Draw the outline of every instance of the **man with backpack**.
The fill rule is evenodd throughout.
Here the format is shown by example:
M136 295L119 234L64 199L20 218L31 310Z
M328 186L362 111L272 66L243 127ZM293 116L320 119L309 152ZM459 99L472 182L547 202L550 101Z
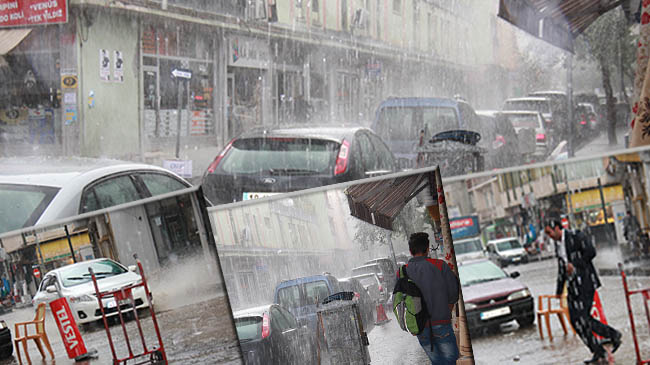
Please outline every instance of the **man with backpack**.
M427 354L433 364L455 364L459 354L455 336L451 323L451 311L458 300L460 287L458 278L447 264L441 260L428 258L429 248L429 235L423 231L411 235L409 239L409 249L412 256L408 263L400 268L394 292L393 310L402 329L416 335L420 344Z

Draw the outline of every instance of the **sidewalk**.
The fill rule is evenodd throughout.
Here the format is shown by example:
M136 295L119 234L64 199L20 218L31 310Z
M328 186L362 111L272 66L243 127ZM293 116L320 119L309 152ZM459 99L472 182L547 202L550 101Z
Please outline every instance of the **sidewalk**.
M650 276L650 257L638 257L635 253L628 249L626 244L607 245L603 244L596 244L597 254L593 262L600 275L613 276L621 275L617 265L622 262L624 270L628 276Z
M586 157L595 154L623 149L625 148L625 134L629 131L629 127L625 126L620 126L616 128L616 135L617 143L614 145L609 145L607 130L603 129L597 137L575 152L575 157Z

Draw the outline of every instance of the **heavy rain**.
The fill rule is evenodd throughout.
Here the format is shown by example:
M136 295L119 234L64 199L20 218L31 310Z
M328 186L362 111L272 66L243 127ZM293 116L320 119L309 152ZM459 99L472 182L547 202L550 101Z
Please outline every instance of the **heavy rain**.
M650 84L646 82L650 31L650 2L638 0L478 0L242 0L232 1L154 0L89 1L71 0L0 0L0 364L41 359L36 342L17 330L16 323L42 318L52 349L44 345L44 361L106 363L138 357L152 363L427 363L427 347L405 330L393 310L399 267L410 262L409 235L424 230L430 237L429 257L446 263L460 283L461 294L449 308L459 363L640 362L650 356L646 323L650 245L650 153L643 146L650 144ZM570 273L565 288L555 286L567 264L564 234L579 231L583 246L597 253L590 263L600 279L589 314L620 332L585 342L570 320L577 296ZM70 354L69 323L54 315L63 301L89 354ZM553 239L546 228L559 221L565 233ZM89 267L98 273L99 292L94 292ZM124 306L124 322L115 312Z

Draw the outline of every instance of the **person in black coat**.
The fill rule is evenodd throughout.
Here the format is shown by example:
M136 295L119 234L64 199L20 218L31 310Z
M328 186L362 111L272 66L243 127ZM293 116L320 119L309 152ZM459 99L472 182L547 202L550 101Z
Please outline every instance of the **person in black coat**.
M585 363L596 363L607 356L602 345L610 342L613 346L612 351L615 352L621 344L621 333L615 329L599 321L591 316L591 312L595 291L602 285L592 262L596 254L595 248L587 237L581 231L564 229L558 219L551 219L546 223L545 231L547 235L556 241L556 255L558 259L558 272L556 294L561 296L565 282L568 283L568 294L567 298L569 309L570 320L574 328L593 355L591 359L585 361ZM594 332L607 340L600 342L593 334Z

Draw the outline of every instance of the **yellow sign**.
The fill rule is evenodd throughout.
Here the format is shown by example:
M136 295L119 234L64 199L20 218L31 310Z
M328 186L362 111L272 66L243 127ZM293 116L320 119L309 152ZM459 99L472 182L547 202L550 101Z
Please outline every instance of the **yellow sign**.
M61 77L61 87L65 89L68 88L66 89L76 88L78 83L78 80L76 76L70 75L64 75L62 76Z
M571 200L574 211L578 212L583 210L597 208L601 208L602 206L599 189L593 189L582 191L571 195ZM603 195L606 205L612 202L624 200L622 185L615 185L613 186L603 187ZM567 194L566 198L568 207L569 204L569 197Z
M45 243L41 243L41 250L44 261L49 261L60 258L65 257L70 255L70 249L68 241L66 237L62 237ZM88 233L78 234L70 237L73 248L75 251L83 247L91 245Z

